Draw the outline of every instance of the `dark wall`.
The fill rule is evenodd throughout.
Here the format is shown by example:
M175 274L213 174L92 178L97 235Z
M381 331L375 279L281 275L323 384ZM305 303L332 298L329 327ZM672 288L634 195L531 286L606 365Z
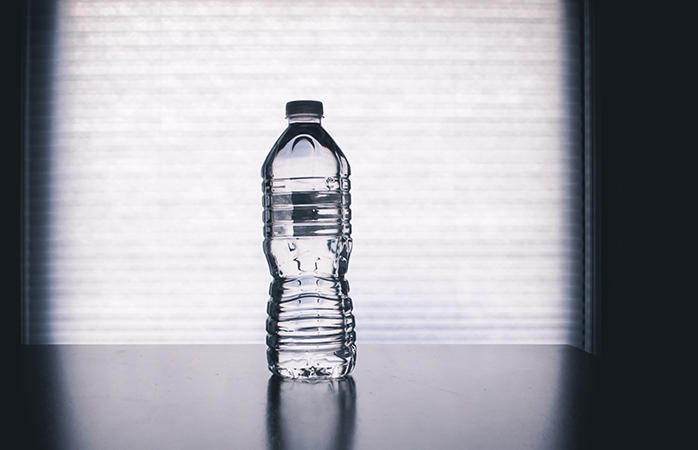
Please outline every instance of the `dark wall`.
M20 224L19 220L20 200L20 166L22 98L22 54L24 22L23 23L24 2L16 1L3 6L0 10L2 21L0 28L0 60L2 64L2 82L0 104L0 128L2 132L0 151L0 166L2 170L0 178L0 197L2 201L2 237L0 241L2 284L2 308L0 314L4 319L9 316L13 317L12 322L2 322L2 336L5 342L19 342L18 304L20 284L19 279L20 269L19 264Z
M688 55L681 50L687 41L678 35L684 31L677 19L682 13L669 8L645 7L643 2L597 2L598 24L598 145L600 180L600 225L603 237L600 247L604 346L605 355L626 363L639 356L666 352L663 336L657 334L668 319L676 322L678 310L671 309L685 302L675 302L685 293L686 281L690 279L687 265L689 255L685 232L693 202L689 195L693 182L683 174L689 168L687 156L696 150L685 137L690 128L687 96L681 79L692 71L682 66Z
M682 397L675 389L687 365L682 348L689 339L684 321L690 314L688 306L697 297L689 287L692 273L688 237L696 221L689 218L695 203L695 184L691 179L689 154L696 150L686 134L691 130L688 95L686 79L692 72L688 66L688 29L681 19L691 14L663 4L625 1L605 2L593 2L597 16L598 109L599 201L600 233L599 254L603 357L607 370L607 425L615 431L616 443L627 449L632 441L644 448L652 442L665 445L680 436L668 430L679 423L674 420Z
M25 1L4 2L0 8L0 59L2 71L0 94L0 206L2 226L0 232L0 339L2 339L0 363L0 431L7 442L11 442L11 438L16 428L18 380L16 370L20 337L20 228L20 177L22 126L22 52L24 40L24 19L26 5Z

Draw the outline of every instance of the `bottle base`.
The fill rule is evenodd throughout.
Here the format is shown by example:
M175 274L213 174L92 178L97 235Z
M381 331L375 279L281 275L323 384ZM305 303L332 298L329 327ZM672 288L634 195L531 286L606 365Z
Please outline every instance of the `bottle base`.
M341 378L347 376L353 369L355 364L356 352L355 345L347 351L347 356L340 356L335 353L326 354L322 353L306 352L278 352L271 349L267 351L268 366L270 371L274 374L283 378L298 379L328 379Z

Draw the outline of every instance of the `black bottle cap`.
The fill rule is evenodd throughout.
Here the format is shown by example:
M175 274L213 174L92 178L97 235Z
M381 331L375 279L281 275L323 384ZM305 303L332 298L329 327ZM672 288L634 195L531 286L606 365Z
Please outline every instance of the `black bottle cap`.
M301 100L297 101L291 101L286 104L286 117L293 115L302 114L310 114L317 115L321 117L323 116L323 106L322 102L318 101L306 100Z

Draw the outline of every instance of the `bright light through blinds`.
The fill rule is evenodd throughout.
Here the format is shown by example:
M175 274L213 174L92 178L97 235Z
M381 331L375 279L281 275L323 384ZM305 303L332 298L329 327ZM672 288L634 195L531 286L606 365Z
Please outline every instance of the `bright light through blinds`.
M358 342L543 343L582 345L582 185L580 11L578 3L555 1L207 1L65 0L58 3L54 32L42 1L32 2L30 75L49 67L30 80L29 238L43 239L28 256L27 341L38 343L263 343L270 275L262 252L261 163L285 125L285 101L314 98L325 103L324 125L346 154L352 167L353 252L347 276L355 309ZM41 75L50 82L49 96L30 95ZM43 122L46 135L35 131Z

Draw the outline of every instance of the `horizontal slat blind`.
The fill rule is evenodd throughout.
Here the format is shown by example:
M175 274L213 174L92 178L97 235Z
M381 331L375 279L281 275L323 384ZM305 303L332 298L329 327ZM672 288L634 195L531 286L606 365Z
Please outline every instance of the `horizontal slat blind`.
M577 2L539 1L208 1L64 0L54 8L46 1L31 2L28 184L29 214L27 341L59 343L136 342L263 342L269 275L262 251L260 166L284 126L283 105L293 99L317 99L325 103L325 127L346 153L351 165L354 250L347 275L355 308L358 342L565 343L582 346L583 271L580 10Z

